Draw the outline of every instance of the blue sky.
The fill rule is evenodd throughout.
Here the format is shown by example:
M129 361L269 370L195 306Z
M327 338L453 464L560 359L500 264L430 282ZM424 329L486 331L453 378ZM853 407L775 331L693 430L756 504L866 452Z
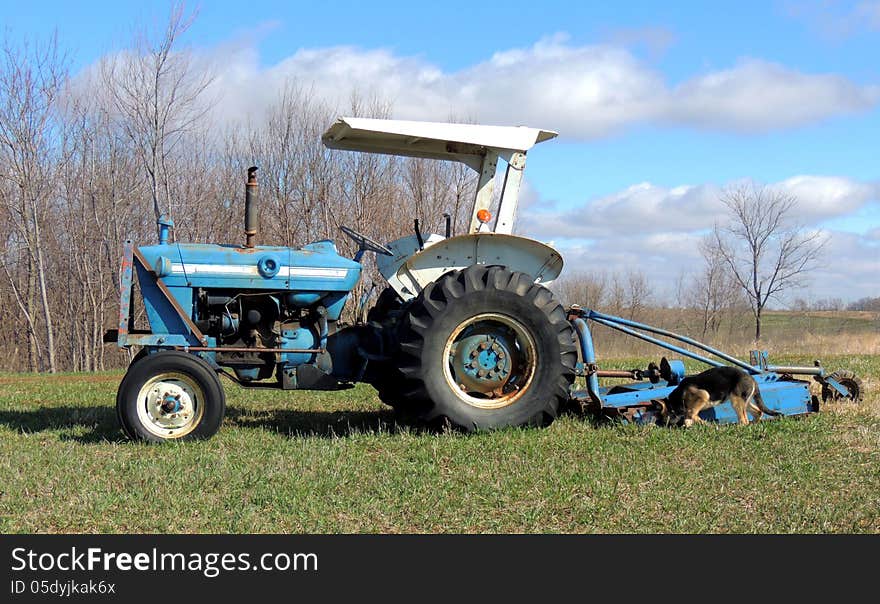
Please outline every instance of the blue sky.
M880 296L880 171L877 156L880 117L880 0L788 0L757 2L522 2L488 3L205 1L184 42L228 68L227 85L247 90L259 81L264 96L229 99L229 108L262 103L284 77L316 78L321 95L346 97L346 85L367 86L394 99L396 117L442 121L452 112L491 123L518 123L560 130L560 138L530 152L527 176L530 204L521 213L522 232L554 243L565 252L570 265L631 269L644 258L656 258L655 278L662 284L699 264L694 243L719 214L711 199L721 188L744 179L798 190L804 225L825 231L831 239L825 263L803 294L806 298ZM164 22L167 2L34 2L27 4L2 0L1 20L11 35L45 37L55 30L79 70L126 43L135 24ZM584 222L583 229L554 227L560 215ZM698 208L707 215L704 223L690 223L682 213ZM334 80L325 75L332 67L341 73ZM853 286L841 293L841 277Z

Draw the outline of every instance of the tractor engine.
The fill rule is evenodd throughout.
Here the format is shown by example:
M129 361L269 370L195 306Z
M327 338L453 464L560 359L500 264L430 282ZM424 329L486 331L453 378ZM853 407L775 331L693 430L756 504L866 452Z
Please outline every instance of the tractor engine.
M196 324L206 336L216 339L218 348L214 360L219 365L231 368L240 380L246 382L271 378L277 366L295 366L305 364L315 364L326 374L332 373L332 363L327 352L311 352L325 350L331 323L335 327L335 321L328 321L326 308L320 305L304 307L298 302L298 294L294 292L244 293L219 289L198 289L195 296ZM262 349L284 349L281 353L267 352Z

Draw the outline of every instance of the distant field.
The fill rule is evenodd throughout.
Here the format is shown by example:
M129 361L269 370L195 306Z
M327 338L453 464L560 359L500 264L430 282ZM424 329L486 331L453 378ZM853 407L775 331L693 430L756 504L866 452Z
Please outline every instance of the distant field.
M762 320L762 341L759 347L770 350L772 356L783 354L825 355L832 354L865 354L880 355L880 313L856 311L765 311ZM744 313L732 321L726 317L717 335L710 332L705 338L700 338L701 322L695 312L678 309L653 309L645 311L642 321L695 337L719 348L745 356L753 348L754 324L750 314ZM607 357L655 354L656 349L651 345L638 342L629 337L611 334L602 327L596 330L597 347Z
M877 334L880 324L879 313L855 311L818 311L799 313L775 311L768 311L763 317L761 325L768 337L778 337L787 338L801 334L806 331L818 335L830 335L853 334L865 332Z
M773 350L795 353L809 353L820 358L827 353L850 354L880 354L880 314L871 312L843 311L816 311L802 313L771 311L764 316L762 323L763 338L763 347Z
M284 533L317 532L759 532L880 532L880 356L848 356L826 359L828 367L850 367L865 379L869 394L863 405L837 404L812 417L760 423L752 426L699 427L688 430L600 424L575 416L564 417L545 430L511 430L471 436L424 433L398 425L367 386L336 393L245 392L230 384L228 419L214 440L149 447L124 441L117 426L113 404L120 373L47 377L0 375L0 532L277 532ZM645 360L626 358L605 366L641 366ZM781 362L809 362L810 356L779 358Z

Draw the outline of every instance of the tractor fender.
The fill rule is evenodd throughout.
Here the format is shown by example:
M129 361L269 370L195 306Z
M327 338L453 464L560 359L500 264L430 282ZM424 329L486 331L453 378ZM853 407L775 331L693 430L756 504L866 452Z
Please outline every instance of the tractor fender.
M534 277L535 281L545 285L557 278L563 267L562 255L549 245L529 238L513 235L487 232L461 235L446 239L434 233L424 240L424 249L420 250L416 236L405 237L388 244L395 256L378 256L378 270L403 300L411 299L418 295L424 287L449 272L479 264L502 265L513 271L522 272Z

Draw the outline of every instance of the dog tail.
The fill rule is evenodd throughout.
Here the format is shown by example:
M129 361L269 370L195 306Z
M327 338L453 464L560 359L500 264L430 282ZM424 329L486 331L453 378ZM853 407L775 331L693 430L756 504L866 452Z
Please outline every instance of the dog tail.
M771 409L764 402L756 382L752 398L750 404L763 413L772 416L782 416L782 413Z

